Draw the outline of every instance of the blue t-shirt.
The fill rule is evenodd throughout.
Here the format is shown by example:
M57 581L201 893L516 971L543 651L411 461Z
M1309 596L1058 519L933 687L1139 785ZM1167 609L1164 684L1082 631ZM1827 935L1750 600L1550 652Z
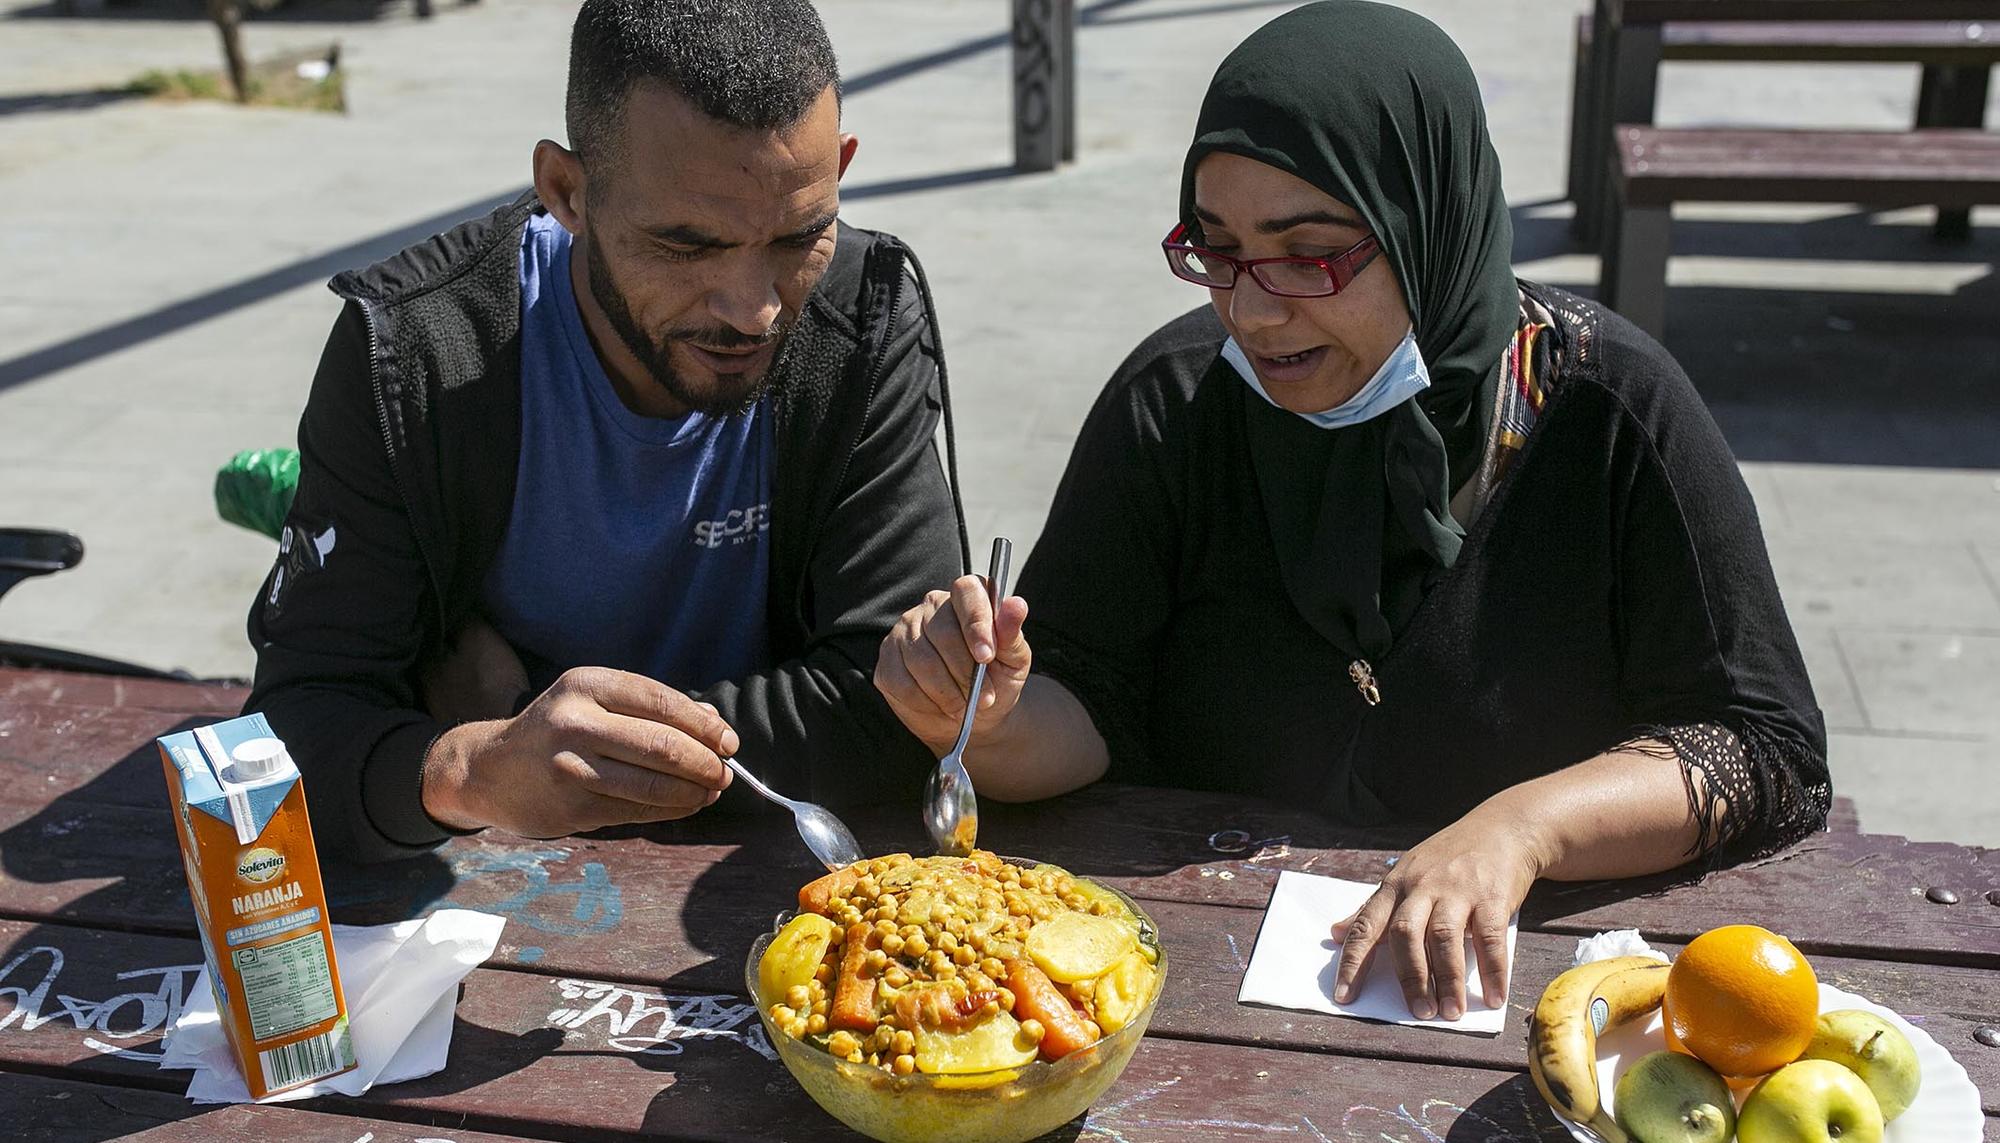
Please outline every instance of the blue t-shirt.
M586 335L570 280L570 234L549 215L531 216L520 250L522 433L516 493L506 534L484 586L485 614L521 655L537 691L571 666L604 666L644 674L679 689L694 690L767 667L768 534L774 448L769 402L722 418L696 412L671 420L640 416L623 405Z

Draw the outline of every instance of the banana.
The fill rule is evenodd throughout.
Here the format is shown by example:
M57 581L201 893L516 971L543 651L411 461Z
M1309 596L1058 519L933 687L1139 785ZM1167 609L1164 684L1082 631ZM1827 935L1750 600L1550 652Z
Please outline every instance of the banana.
M1604 1031L1660 1007L1670 965L1649 957L1626 955L1574 967L1557 977L1541 996L1529 1025L1529 1072L1541 1094L1562 1115L1595 1131L1608 1143L1629 1143L1628 1138L1603 1106L1596 1074L1596 1041Z

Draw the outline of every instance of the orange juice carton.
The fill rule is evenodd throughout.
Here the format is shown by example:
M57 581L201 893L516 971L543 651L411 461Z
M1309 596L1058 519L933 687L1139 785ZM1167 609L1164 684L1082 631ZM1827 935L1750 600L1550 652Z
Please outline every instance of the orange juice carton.
M353 1069L356 1064L300 772L260 713L158 738L209 978L222 1022L250 1094L256 1099Z

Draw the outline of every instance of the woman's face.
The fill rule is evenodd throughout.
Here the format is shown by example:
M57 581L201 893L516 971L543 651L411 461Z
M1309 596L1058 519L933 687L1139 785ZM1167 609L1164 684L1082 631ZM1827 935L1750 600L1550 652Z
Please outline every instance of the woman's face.
M1404 295L1386 257L1378 256L1337 295L1311 299L1268 294L1250 275L1240 275L1231 290L1211 290L1211 302L1229 333L1247 355L1268 395L1283 408L1300 413L1325 412L1349 399L1372 377L1412 326ZM1200 246L1239 260L1276 257L1330 257L1342 253L1371 233L1355 209L1289 173L1242 155L1219 152L1205 157L1196 168L1194 210L1201 234Z

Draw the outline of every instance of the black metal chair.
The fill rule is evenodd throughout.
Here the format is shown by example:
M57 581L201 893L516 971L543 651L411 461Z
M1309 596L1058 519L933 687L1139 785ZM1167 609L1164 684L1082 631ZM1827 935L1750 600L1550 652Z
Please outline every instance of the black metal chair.
M81 562L85 549L80 537L66 531L29 528L0 528L0 598L25 579L69 570ZM184 671L167 671L64 649L0 640L0 665L97 673L128 677L187 679L193 677Z

